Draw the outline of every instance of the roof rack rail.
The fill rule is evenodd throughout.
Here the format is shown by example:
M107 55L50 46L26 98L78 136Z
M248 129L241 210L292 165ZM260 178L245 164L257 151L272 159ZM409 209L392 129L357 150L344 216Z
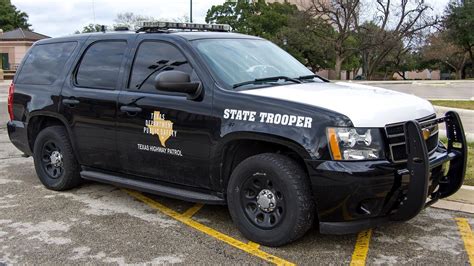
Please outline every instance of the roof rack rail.
M211 24L189 23L171 22L149 21L142 22L140 28L135 32L167 32L172 29L183 30L209 31L222 32L229 32L231 28L229 24Z

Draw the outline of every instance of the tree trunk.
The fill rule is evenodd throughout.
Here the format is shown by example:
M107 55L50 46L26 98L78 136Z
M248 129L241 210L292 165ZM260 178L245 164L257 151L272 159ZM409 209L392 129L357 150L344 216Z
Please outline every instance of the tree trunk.
M352 79L355 79L358 74L359 70L359 68L356 68L352 70L352 77L353 75Z
M341 78L341 73L342 63L344 59L339 55L336 55L335 62L335 68L336 76L336 80L340 80Z
M400 72L400 71L395 72L401 77L402 77L403 80L407 80L406 76L406 72L404 71Z
M462 68L460 69L456 69L456 79L462 79Z

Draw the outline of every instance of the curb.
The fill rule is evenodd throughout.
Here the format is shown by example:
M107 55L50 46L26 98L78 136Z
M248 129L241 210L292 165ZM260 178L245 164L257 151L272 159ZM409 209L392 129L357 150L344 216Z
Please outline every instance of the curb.
M411 84L415 85L424 84L440 84L447 85L455 83L474 83L474 80L408 80L404 80L396 81L398 80L377 81L370 81L364 80L360 81L348 80L343 82L352 82L362 84L401 84L399 85L406 84Z
M463 203L445 200L439 200L439 201L432 205L431 207L433 207L439 209L443 209L447 210L456 211L474 214L474 205Z
M474 186L464 185L460 188L467 190L471 190L474 191Z
M448 198L440 200L433 205L431 206L433 207L441 209L445 209L455 211L459 211L474 214L474 186L463 185L460 190L461 192L462 190L464 194L470 194L468 195L464 195L464 197L468 197L472 201L464 201L461 199L455 200L457 199L452 199L450 198L457 194L456 193L452 196Z

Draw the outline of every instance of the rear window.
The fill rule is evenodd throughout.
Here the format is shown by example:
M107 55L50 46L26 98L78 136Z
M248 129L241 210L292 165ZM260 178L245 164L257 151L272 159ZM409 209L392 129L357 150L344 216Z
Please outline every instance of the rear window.
M82 87L108 89L115 89L119 74L121 65L127 46L126 41L101 41L93 44L88 48L82 59L76 74L76 85Z
M49 85L55 82L58 78L63 70L65 63L69 59L77 44L76 42L64 42L60 43L54 43L35 45L30 52L21 69L21 71L15 83L24 84L28 84Z

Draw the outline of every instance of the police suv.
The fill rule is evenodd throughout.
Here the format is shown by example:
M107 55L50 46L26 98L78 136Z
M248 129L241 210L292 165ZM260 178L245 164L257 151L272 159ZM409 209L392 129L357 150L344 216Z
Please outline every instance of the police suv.
M331 82L314 74L290 55L272 43L261 38L228 32L228 25L150 22L135 32L94 33L42 40L33 45L20 66L9 90L8 107L9 112L8 133L13 144L28 156L33 156L37 176L47 188L60 191L78 187L83 179L92 180L180 199L211 204L227 204L234 223L247 239L269 246L279 246L298 239L317 221L320 233L340 234L351 233L389 221L404 221L412 218L429 205L456 192L463 182L467 157L465 136L458 114L450 111L444 117L436 117L433 107L428 101L409 95L384 89L349 83ZM440 123L445 123L448 142L445 146L438 141Z

